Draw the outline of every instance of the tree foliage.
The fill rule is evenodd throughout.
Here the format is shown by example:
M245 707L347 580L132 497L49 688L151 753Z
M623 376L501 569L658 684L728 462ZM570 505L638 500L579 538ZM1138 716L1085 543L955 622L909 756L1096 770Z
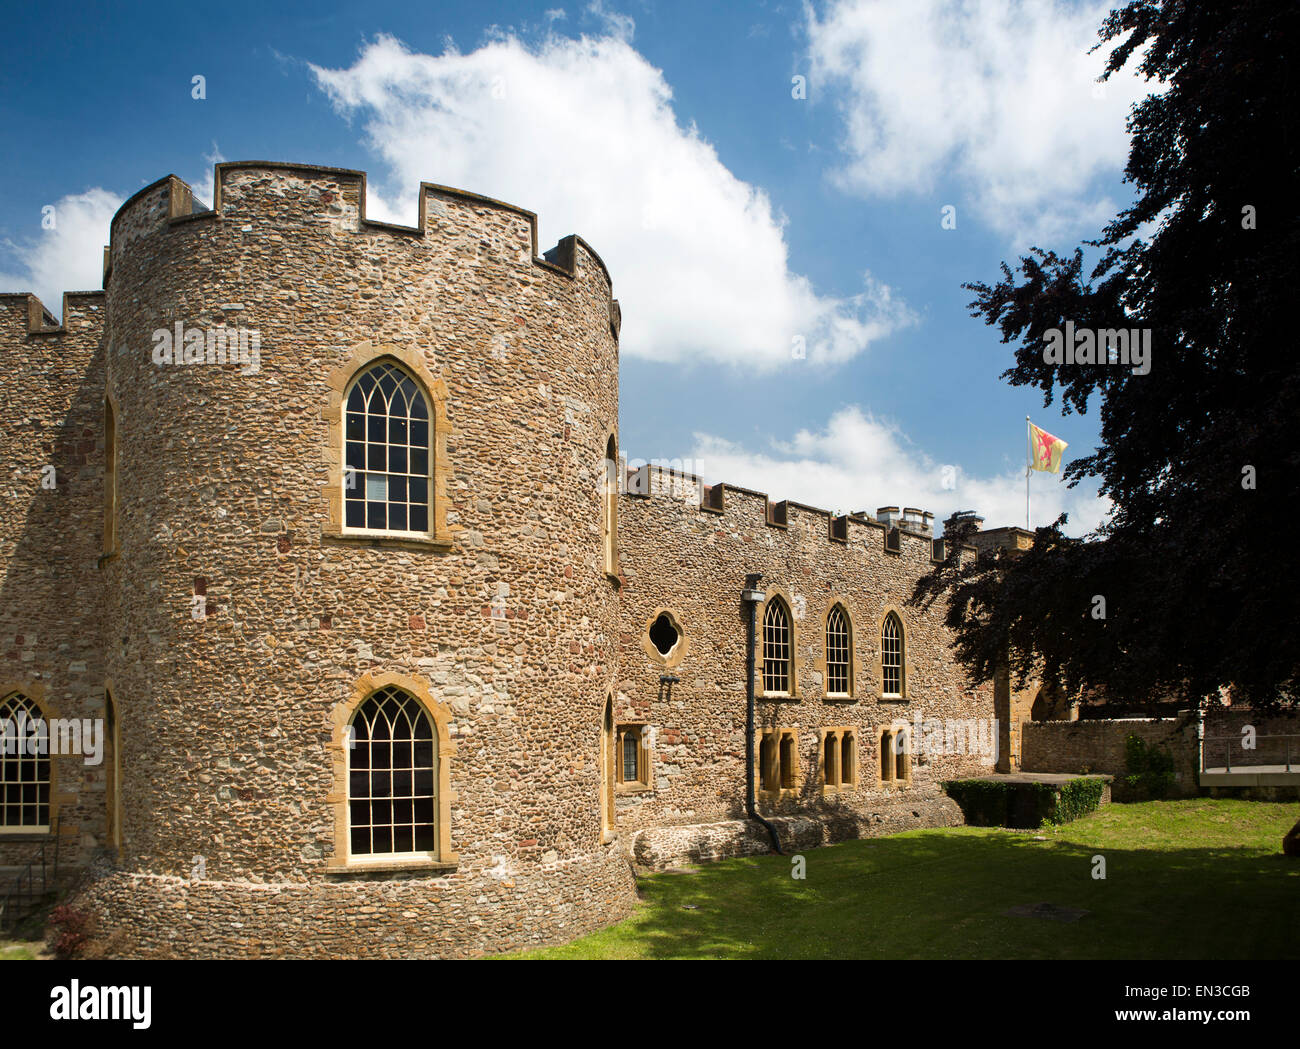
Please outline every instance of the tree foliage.
M1034 248L995 283L970 283L972 315L998 327L1015 356L1003 379L1042 390L1046 406L1059 396L1064 413L1100 406L1101 446L1064 468L1071 486L1092 477L1114 506L1108 523L1080 540L1063 536L1064 518L1037 530L1033 549L1018 556L961 561L955 552L918 586L912 600L925 604L946 594L959 657L978 680L989 680L1004 658L1019 679L1039 675L1072 691L1097 687L1129 701L1162 695L1198 702L1230 685L1235 699L1262 708L1296 701L1300 643L1294 612L1300 592L1300 556L1291 531L1300 461L1300 370L1290 318L1300 293L1300 140L1296 81L1298 4L1275 0L1136 0L1105 18L1097 47L1109 47L1106 78L1133 60L1152 88L1128 117L1131 142L1125 177L1137 199L1085 245L1096 262L1085 274L1084 245L1065 256ZM1116 364L1046 364L1043 333L1069 321L1079 328L1151 328L1151 372L1143 375ZM1105 597L1105 619L1094 617L1096 595Z

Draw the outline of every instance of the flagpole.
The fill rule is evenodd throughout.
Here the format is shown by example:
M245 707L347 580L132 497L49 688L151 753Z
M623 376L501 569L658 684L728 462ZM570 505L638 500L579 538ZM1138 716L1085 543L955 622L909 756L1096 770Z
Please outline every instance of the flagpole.
M1026 481L1026 531L1031 530L1030 521L1030 476L1032 465L1033 450L1032 447L1032 431L1029 415L1026 416L1027 430L1027 452Z

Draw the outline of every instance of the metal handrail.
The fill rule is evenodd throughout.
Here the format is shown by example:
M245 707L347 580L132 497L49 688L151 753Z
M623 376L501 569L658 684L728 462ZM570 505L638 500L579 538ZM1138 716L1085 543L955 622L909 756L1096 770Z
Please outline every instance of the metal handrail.
M32 858L20 872L10 883L10 888L0 900L0 928L15 925L17 921L11 921L13 904L18 899L25 898L29 900L36 897L34 871L39 862L41 873L41 895L47 894L51 878L47 879L46 849L50 843L50 839L39 842ZM53 868L53 881L57 888L59 841L60 837L58 819L56 815L50 830L54 845ZM23 892L24 879L27 885L27 891Z
M1227 772L1232 772L1231 757L1231 743L1241 743L1242 738L1239 734L1235 736L1204 736L1204 742L1225 742L1226 762L1225 768ZM1287 739L1287 747L1286 770L1289 774L1292 770L1292 747L1291 740L1300 739L1300 734L1257 734L1256 740L1275 739ZM1202 771L1205 771L1204 755L1202 757Z

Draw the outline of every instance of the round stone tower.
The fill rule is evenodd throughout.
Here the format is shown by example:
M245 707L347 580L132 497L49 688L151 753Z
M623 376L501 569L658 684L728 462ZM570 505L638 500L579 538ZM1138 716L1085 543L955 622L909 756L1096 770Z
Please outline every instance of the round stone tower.
M603 827L602 717L617 674L617 592L605 549L601 466L617 426L619 313L603 261L577 237L539 256L533 213L470 193L423 184L416 229L367 221L363 173L264 162L219 165L212 211L201 210L179 179L158 181L125 203L113 221L106 289L113 549L105 558L105 660L120 742L119 861L82 892L121 955L451 956L558 941L625 915L635 899L631 872ZM376 425L370 393L379 388L406 413Z

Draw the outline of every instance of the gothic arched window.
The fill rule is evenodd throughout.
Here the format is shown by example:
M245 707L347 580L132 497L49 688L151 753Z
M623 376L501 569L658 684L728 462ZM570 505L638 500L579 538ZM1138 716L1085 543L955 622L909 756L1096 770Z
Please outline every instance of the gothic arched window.
M829 612L826 622L826 670L827 674L826 691L828 695L850 695L850 667L851 639L849 618L843 607L837 604Z
M349 530L429 534L431 529L433 481L433 437L428 398L413 376L391 359L382 359L367 366L351 383L345 400L344 525Z
M438 754L433 723L416 698L399 688L385 687L362 701L352 719L348 742L348 789L350 852L354 857L437 852L437 814Z
M904 635L901 622L896 614L892 612L886 616L882 627L881 646L881 663L883 694L888 697L901 697L903 693Z
M41 710L34 701L15 691L0 700L0 829L7 831L39 832L47 830L50 825L51 765L48 741L48 729Z
M781 598L774 598L768 605L764 616L763 629L763 688L765 693L789 693L791 689L792 644L789 612Z

